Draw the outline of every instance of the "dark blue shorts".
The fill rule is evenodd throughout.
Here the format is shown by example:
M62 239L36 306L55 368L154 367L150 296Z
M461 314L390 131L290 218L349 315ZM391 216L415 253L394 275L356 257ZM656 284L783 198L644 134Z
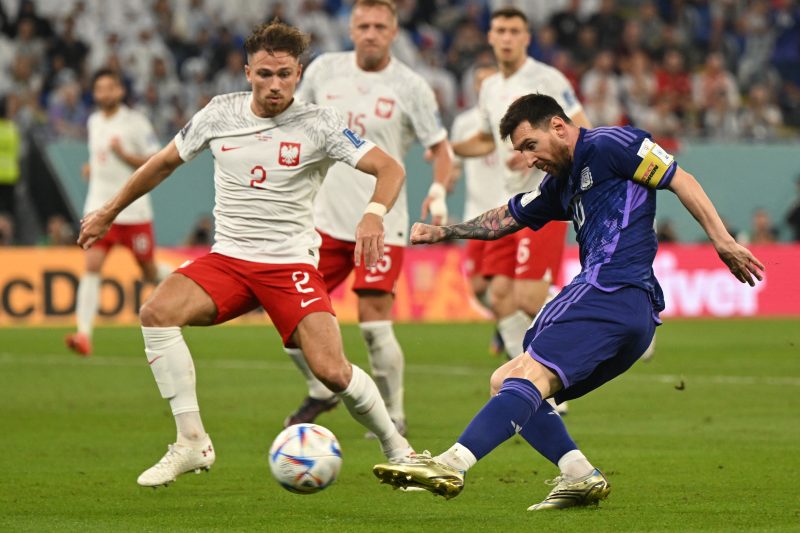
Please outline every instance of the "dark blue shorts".
M526 334L524 345L529 355L556 373L561 379L564 388L553 397L558 402L580 397L629 369L647 348L654 334L657 323L648 293L639 287L624 287L612 292L605 292L587 283L570 284L554 299L546 305Z

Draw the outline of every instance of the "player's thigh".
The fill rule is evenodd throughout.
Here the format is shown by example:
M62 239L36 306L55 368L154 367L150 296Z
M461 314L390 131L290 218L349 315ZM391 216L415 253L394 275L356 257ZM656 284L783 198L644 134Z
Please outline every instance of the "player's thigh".
M557 392L562 388L562 384L557 374L526 353L522 353L499 368L495 372L492 376L490 385L492 396L497 393L505 380L511 378L524 379L533 383L539 391L543 399L549 397Z
M191 279L180 273L173 273L166 278L155 290L141 308L140 317L143 326L152 327L167 327L191 325L203 326L213 324L217 314L217 309L214 302L207 292Z
M85 266L87 272L96 273L100 272L108 254L108 248L94 246L85 251Z
M394 297L392 293L372 290L361 290L357 291L358 297L358 313L359 321L363 323L366 322L391 320L392 316L392 309L394 301Z
M496 275L491 278L488 288L489 301L493 311L497 317L501 318L511 315L516 309L515 301L513 293L513 278L505 275Z
M474 294L476 296L480 298L485 294L488 289L491 280L487 278L482 275L478 274L470 277L469 282L470 287Z
M515 303L517 308L522 310L531 316L535 316L541 309L547 298L551 284L549 280L516 279L514 282L514 288L513 290Z

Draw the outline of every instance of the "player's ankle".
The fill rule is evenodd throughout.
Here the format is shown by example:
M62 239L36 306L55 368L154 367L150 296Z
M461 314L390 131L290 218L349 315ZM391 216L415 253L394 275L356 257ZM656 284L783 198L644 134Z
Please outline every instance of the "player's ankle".
M594 466L588 460L581 451L576 449L568 452L559 459L558 464L561 474L570 479L579 479L585 477L593 472Z

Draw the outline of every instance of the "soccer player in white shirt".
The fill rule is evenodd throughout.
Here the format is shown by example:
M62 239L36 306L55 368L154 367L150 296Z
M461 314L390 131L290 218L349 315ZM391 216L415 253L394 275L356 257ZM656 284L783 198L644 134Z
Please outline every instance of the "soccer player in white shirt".
M471 138L453 144L454 153L463 157L484 156L496 151L504 165L503 183L497 183L498 187L504 186L507 197L534 190L541 181L545 173L537 169L529 169L519 154L514 152L509 142L502 140L499 135L499 124L508 107L519 97L536 91L554 97L576 125L587 128L591 126L567 79L556 69L528 57L527 50L531 38L525 14L516 8L506 7L492 12L488 40L493 49L500 71L484 81L479 94L479 107L481 114L481 130ZM525 332L545 302L552 283L557 277L562 260L567 227L565 223L555 220L536 233L527 229L485 245L482 274L491 279L488 291L492 309L498 320L498 329L509 354L516 354L521 350Z
M270 316L285 344L302 348L310 368L327 387L337 393L354 418L379 437L383 453L393 461L413 452L405 438L398 433L370 376L347 360L326 287L317 268L320 238L313 225L312 202L329 167L337 160L377 177L373 194L355 231L355 261L373 267L383 255L383 217L397 199L405 176L401 165L382 150L351 131L338 111L293 99L302 69L298 59L308 45L309 38L297 29L275 21L256 28L244 44L249 59L244 71L253 91L219 95L195 115L173 140L130 177L124 189L105 205L84 218L78 243L87 248L103 236L119 211L166 179L177 167L209 148L214 157L216 235L211 253L181 267L160 284L140 311L146 354L161 395L169 401L179 434L164 458L137 478L142 487L168 484L180 474L209 468L215 460L215 451L201 421L196 394L193 361L180 329L185 325L204 326L222 323L261 305Z
M423 219L430 210L433 220L446 220L445 190L452 169L452 153L440 117L434 93L422 77L390 55L390 47L398 32L396 8L392 0L356 0L349 25L355 51L323 54L312 62L304 74L298 94L299 99L334 107L347 117L349 128L360 136L367 137L399 161L403 160L415 138L432 153L434 181L422 206ZM351 272L356 271L352 289L357 293L360 328L366 343L373 375L391 416L402 433L406 432L403 401L403 381L404 357L391 325L395 286L401 272L409 222L405 187L394 209L385 218L386 238L383 259L373 268L359 267L353 263L354 231L374 186L373 177L344 164L338 163L331 167L317 197L314 208L316 226L322 237L319 267L329 291L341 284ZM313 421L317 415L334 407L338 399L317 380L305 365L302 352L296 349L286 349L305 376L309 394L298 409L285 420L286 425Z
M482 157L457 158L457 162L460 166L465 178L466 190L466 199L463 220L469 220L507 201L505 187L499 185L493 178L503 172L496 150ZM477 299L488 307L492 307L487 299L488 279L482 273L486 241L470 240L466 242L464 270L469 280L471 288ZM451 138L453 142L462 141L473 136L481 130L481 119L479 107L475 106L457 115L451 129ZM495 65L481 65L474 68L473 79L477 95L484 80L498 71Z
M123 105L125 90L118 73L109 69L100 69L93 77L93 96L98 109L88 119L89 161L84 167L84 175L89 178L89 188L83 213L88 213L99 208L119 191L132 171L144 164L160 147L152 125L144 115ZM93 325L98 311L102 267L111 248L116 245L122 245L131 251L140 267L145 281L156 283L160 275L154 259L153 213L149 197L145 195L134 202L118 215L109 232L90 249L85 252L86 270L80 281L76 300L77 332L67 335L65 340L68 347L80 355L87 356L91 354Z

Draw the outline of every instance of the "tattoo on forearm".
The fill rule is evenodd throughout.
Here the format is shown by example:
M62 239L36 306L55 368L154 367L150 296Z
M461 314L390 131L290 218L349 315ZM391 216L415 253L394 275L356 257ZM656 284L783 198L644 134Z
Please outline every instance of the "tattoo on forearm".
M508 206L502 206L486 212L471 220L458 224L441 227L444 232L443 240L462 239L489 240L495 240L507 235L515 232L523 227L510 215Z

